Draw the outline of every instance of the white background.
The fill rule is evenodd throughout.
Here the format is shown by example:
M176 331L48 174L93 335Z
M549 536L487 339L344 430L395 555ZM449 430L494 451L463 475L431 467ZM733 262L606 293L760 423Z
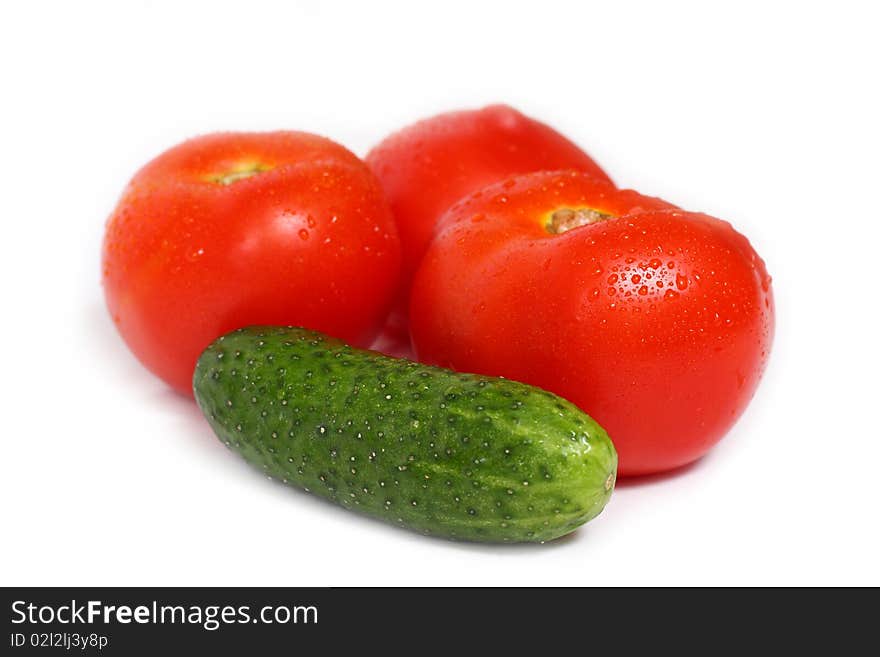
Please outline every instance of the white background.
M301 585L880 584L878 521L880 461L877 294L880 159L877 19L868 13L872 3L680 3L442 2L264 3L238 2L4 3L0 13L0 219L2 223L2 414L0 582L5 585ZM262 478L218 443L192 403L172 393L131 357L105 313L99 279L99 250L104 222L128 178L148 159L188 136L216 130L302 129L328 135L361 154L389 132L424 115L503 100L571 135L620 183L729 220L752 240L774 276L778 328L769 370L744 418L706 459L680 474L620 485L604 514L571 537L545 546L477 546L428 539L359 517Z

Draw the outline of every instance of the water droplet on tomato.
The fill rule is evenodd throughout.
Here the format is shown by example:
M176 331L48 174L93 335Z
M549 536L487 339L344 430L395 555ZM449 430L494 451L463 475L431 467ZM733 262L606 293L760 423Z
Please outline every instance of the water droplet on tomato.
M664 297L664 299L670 300L675 299L679 296L679 293L671 289L669 289L665 292Z
M307 240L309 237L309 232L305 229L300 229L298 232L298 236L303 240Z
M308 215L307 218L307 223L308 227L313 228L316 226L316 221L312 215Z
M688 286L688 277L680 273L676 275L676 287L680 290L685 290Z

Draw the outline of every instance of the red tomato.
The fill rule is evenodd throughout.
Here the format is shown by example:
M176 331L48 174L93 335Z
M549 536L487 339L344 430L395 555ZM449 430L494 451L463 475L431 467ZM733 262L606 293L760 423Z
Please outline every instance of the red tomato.
M400 235L404 263L402 290L386 327L386 339L380 346L395 354L405 353L409 346L406 306L409 293L409 283L432 237L436 221L456 202L474 191L512 175L543 170L575 169L609 182L608 177L590 157L569 140L551 128L505 105L495 105L478 110L451 112L420 121L386 138L367 155L366 161L379 179L391 204Z
M412 337L419 359L465 371L505 376L550 390L576 403L604 426L618 449L620 475L639 475L672 469L699 458L731 427L752 397L764 368L772 340L774 314L770 280L763 263L746 239L727 223L702 214L685 212L663 201L622 190L575 172L544 172L517 177L478 192L449 210L415 278L411 302Z
M107 225L103 251L103 280L108 307L121 334L139 360L178 391L191 395L191 378L198 355L214 338L233 329L253 324L296 324L325 332L364 347L371 343L381 325L399 281L400 254L396 228L379 184L364 163L337 143L306 133L280 132L259 134L229 133L199 137L174 147L146 165L134 176Z

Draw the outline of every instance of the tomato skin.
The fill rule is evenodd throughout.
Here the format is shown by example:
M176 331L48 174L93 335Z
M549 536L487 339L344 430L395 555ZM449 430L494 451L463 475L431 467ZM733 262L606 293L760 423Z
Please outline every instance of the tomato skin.
M107 223L103 249L103 281L107 304L117 328L135 355L152 371L180 392L192 396L191 379L197 357L213 339L235 328L253 324L296 324L325 332L361 346L369 346L381 326L399 281L400 254L396 228L380 186L363 162L339 144L304 132L214 134L192 139L163 153L136 173ZM235 180L238 169L264 169ZM232 175L225 185L213 180L221 175Z
M392 346L396 340L406 344L395 351L406 351L409 342L406 304L409 293L409 283L433 235L436 222L453 204L474 191L513 175L544 170L572 169L586 172L602 180L611 182L603 170L581 149L555 130L505 105L493 105L481 109L445 113L420 121L389 136L368 153L365 160L379 179L390 202L399 231L403 255L403 283L398 302L385 328Z
M619 451L619 475L633 476L670 470L699 458L727 432L750 401L763 372L772 340L774 312L770 280L763 263L747 241L727 223L705 215L683 211L663 201L620 190L578 173L527 174L490 187L455 205L445 217L415 279L411 301L411 331L419 359L463 371L505 376L541 387L572 400L605 427ZM616 217L556 234L548 233L542 221L555 209L589 207Z

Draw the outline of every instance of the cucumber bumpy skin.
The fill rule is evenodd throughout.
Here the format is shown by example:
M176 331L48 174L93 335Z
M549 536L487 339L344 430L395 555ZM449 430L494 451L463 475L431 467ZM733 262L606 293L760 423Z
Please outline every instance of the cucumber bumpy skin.
M500 542L547 541L566 534L598 515L612 494L618 457L605 431L575 405L549 392L509 380L459 373L354 348L327 336L301 328L249 327L221 336L201 354L193 377L196 401L221 441L268 474L348 507L427 534L465 540Z

